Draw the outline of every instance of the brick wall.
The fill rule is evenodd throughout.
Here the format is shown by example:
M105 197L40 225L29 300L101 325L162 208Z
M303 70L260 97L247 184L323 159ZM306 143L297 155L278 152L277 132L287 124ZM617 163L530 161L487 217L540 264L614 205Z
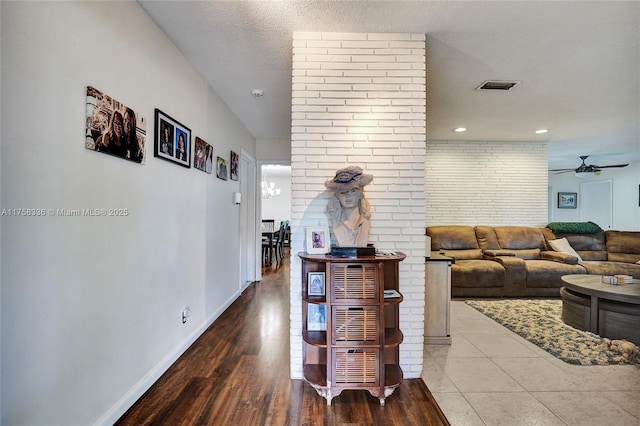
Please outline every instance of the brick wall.
M450 224L503 226L508 225L537 226L546 226L548 219L548 171L547 144L539 142L507 142L429 141L427 145L426 164L426 216L427 225L446 225Z
M364 188L373 210L370 242L380 249L404 252L408 256L400 265L401 291L404 295L400 313L404 341L400 348L401 364L406 378L420 378L423 356L425 182L425 145L426 99L425 34L294 33L293 43L292 98L292 176L291 309L291 378L302 378L301 262L295 253L305 250L305 228L329 223L324 212L330 193L326 191L323 183L346 165L358 165L374 176L373 183Z

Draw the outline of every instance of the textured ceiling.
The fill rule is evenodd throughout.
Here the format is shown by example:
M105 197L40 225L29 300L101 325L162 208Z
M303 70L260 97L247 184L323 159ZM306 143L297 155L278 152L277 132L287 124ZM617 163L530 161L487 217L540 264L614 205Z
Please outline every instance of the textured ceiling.
M423 1L146 1L138 1L257 139L290 139L292 33L296 31L425 33L427 37L427 139L435 140L548 141L550 168L576 167L580 164L579 155L590 155L589 162L600 165L640 160L640 1L547 2ZM511 92L479 92L474 89L486 79L522 81ZM252 98L251 91L257 88L264 90L264 98ZM466 126L467 133L454 134L452 128ZM534 135L538 128L550 129L546 135Z

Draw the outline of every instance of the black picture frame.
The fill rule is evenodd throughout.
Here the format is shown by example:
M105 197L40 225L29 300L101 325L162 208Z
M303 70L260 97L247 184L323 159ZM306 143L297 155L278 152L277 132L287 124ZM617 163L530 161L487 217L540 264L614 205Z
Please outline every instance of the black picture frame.
M577 209L577 192L558 192L557 208L562 209Z
M183 124L156 108L155 111L155 133L154 156L187 168L191 168L191 130ZM179 150L181 138L184 142L184 148Z

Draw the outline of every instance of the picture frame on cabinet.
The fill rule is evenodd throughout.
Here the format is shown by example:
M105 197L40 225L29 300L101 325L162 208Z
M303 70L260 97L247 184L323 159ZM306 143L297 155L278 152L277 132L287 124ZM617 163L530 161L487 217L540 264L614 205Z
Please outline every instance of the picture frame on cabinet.
M187 127L156 108L155 111L155 133L154 156L177 164L187 168L191 168L191 130Z
M307 308L307 331L326 331L326 305L309 304Z
M331 245L329 229L328 227L307 227L306 230L306 252L309 254L325 254L330 252L330 245Z
M308 275L307 288L307 292L308 296L325 296L325 272L309 272Z
M558 208L569 209L577 209L577 193L573 192L558 192Z

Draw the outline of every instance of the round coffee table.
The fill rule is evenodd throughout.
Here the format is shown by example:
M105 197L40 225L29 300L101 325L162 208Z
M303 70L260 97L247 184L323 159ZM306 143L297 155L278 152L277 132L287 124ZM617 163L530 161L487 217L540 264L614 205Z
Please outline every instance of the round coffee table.
M602 276L596 275L575 274L562 276L561 278L565 285L560 291L563 302L562 317L564 322L574 327L612 339L626 339L640 345L640 280L634 279L632 283L627 283L614 285L602 283Z

